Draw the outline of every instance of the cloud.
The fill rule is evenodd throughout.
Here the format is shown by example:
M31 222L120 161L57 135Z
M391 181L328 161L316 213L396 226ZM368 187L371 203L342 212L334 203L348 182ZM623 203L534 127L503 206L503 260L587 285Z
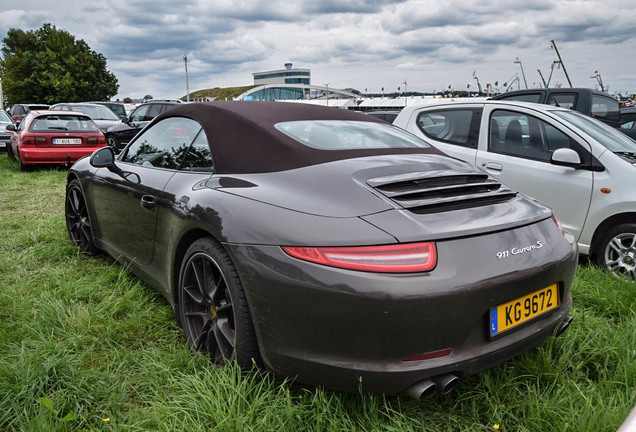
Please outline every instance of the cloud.
M300 0L293 2L286 0L180 0L103 0L99 2L79 2L75 0L22 0L0 14L0 32L5 35L9 28L35 29L48 22L84 40L95 50L105 55L110 69L119 79L121 96L141 96L148 94L161 98L173 98L185 95L185 75L183 55L187 53L190 89L252 84L252 72L281 68L289 60L297 67L311 69L313 82L330 82L330 86L376 89L397 87L407 79L409 89L427 91L452 85L463 88L472 80L472 71L477 69L481 82L504 81L520 72L519 64L513 63L516 57L521 58L529 82L540 81L536 69L548 70L556 56L550 45L552 38L557 42L572 79L577 85L594 86L589 77L591 70L600 69L604 81L616 88L636 90L631 53L636 52L636 9L622 0L508 0L504 2L492 0ZM565 81L562 70L555 70L553 80Z

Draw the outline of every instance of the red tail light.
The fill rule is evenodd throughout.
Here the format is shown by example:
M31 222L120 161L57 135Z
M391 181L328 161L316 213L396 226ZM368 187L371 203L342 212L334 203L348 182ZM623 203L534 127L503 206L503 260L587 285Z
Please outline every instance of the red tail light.
M102 135L98 136L92 136L87 139L88 143L93 144L106 144L106 140L104 136Z
M302 260L334 267L355 270L372 272L395 273L426 272L434 269L437 262L436 246L434 242L356 247L281 247L285 252L291 256Z
M33 136L24 136L21 142L22 145L35 145L36 143L35 137Z
M561 223L554 213L552 216L552 219L557 226L560 230L562 234L566 234L565 233L564 229Z

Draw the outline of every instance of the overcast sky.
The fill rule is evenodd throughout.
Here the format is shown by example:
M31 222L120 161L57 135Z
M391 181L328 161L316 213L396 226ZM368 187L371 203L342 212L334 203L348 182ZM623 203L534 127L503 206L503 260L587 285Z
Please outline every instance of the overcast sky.
M131 97L178 98L185 95L186 87L183 55L188 54L189 91L207 88L251 85L253 72L283 68L285 62L292 62L294 67L311 69L312 84L374 92L391 92L407 83L408 90L427 92L451 87L458 89L475 88L474 71L482 84L499 82L500 86L518 74L523 89L522 65L529 88L541 83L537 68L547 81L557 56L549 41L554 39L574 86L595 87L598 82L590 77L597 71L610 92L636 92L636 0L498 0L323 0L114 0L23 0L7 2L0 14L0 35L4 38L9 28L36 29L46 22L66 30L107 58L109 70L117 76L120 87L117 98ZM568 84L563 70L555 67L550 82Z

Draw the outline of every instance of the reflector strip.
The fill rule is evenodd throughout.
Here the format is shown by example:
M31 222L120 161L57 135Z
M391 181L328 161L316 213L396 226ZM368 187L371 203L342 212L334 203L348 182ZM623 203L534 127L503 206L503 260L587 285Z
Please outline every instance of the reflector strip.
M448 348L444 349L410 356L402 360L404 362L416 361L425 360L442 357L449 356L452 352L452 348Z

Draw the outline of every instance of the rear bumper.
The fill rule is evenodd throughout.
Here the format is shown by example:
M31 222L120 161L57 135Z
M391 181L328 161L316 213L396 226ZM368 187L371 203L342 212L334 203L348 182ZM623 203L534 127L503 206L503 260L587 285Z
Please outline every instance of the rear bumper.
M96 150L105 146L106 145L99 145L101 146L92 147L70 148L72 147L55 148L19 147L19 155L22 163L26 165L35 164L54 164L73 163L82 157L92 154Z
M578 257L576 244L571 236L563 237L551 219L515 230L437 243L439 259L437 268L429 273L393 275L347 271L299 261L285 255L277 246L226 245L236 263L241 263L239 271L247 295L264 361L273 371L285 376L295 377L302 382L352 392L361 390L388 394L401 392L418 382L436 375L452 373L460 377L477 373L525 352L553 334L571 307L570 287L573 279ZM489 337L489 309L555 283L559 291L559 307L494 338ZM504 260L497 260L496 252L512 245L526 245L539 239L545 246L531 253L510 256ZM426 360L404 361L411 356L449 349L451 354Z

